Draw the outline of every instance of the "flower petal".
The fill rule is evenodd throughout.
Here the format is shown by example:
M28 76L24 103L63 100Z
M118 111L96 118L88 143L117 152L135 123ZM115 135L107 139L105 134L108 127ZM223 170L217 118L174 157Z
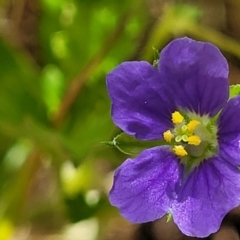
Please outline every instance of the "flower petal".
M220 110L227 101L229 92L228 87L228 65L226 60L217 47L209 43L199 42L185 37L185 38L178 39L173 41L161 51L159 65L159 70L162 77L165 81L166 87L165 91L166 96L174 100L179 107L195 112L201 115L208 114L212 117Z
M229 101L222 111L219 117L218 125L219 127L218 133L219 137L219 151L222 157L223 157L228 161L239 166L240 164L240 125L239 121L240 117L240 96L234 98L229 100Z
M146 62L126 62L121 64L107 75L107 85L111 100L112 100L112 117L115 124L128 134L133 135L142 140L148 140L161 139L163 132L172 126L171 119L171 112L176 109L168 103L163 100L160 94L161 92L161 80L158 72L153 66Z
M183 233L189 236L205 237L218 230L225 215L233 208L240 204L240 177L239 170L228 162L225 161L219 157L215 157L207 160L190 174L185 180L179 188L178 197L173 204L172 209L174 222L175 222Z
M155 147L144 151L135 159L128 159L116 170L114 178L114 183L110 193L110 200L111 204L119 208L122 215L130 221L135 223L139 223L151 221L158 219L168 212L174 189L174 184L178 181L179 173L181 170L181 166L175 156L170 152L168 147Z

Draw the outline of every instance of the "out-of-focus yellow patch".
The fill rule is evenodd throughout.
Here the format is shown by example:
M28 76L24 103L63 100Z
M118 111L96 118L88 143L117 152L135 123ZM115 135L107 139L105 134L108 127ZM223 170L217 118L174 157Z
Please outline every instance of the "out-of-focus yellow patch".
M1 219L0 222L0 240L10 240L11 236L13 235L14 229L13 225L9 220L5 219Z

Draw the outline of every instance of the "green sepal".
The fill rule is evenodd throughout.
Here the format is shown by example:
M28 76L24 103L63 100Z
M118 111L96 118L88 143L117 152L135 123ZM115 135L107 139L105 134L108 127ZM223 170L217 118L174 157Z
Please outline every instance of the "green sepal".
M169 212L167 214L167 223L171 221L172 219L172 214L173 213Z
M236 96L240 95L240 84L235 84L237 85L231 85L229 88L229 95L230 93L229 98L237 97Z
M144 141L136 139L134 136L130 136L124 133L120 133L120 134L116 136L113 140L108 142L104 142L104 143L115 147L120 151L125 154L130 155L137 155L144 150L150 148L166 144L164 140L152 141Z

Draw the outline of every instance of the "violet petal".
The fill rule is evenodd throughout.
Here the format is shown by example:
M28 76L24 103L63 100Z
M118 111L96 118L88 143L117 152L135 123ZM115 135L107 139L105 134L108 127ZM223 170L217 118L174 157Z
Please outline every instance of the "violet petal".
M205 237L218 230L225 215L233 208L240 204L240 177L239 170L234 166L219 157L215 157L207 160L197 168L186 178L179 189L178 197L174 202L172 208L174 222L175 222L183 233L190 236Z
M162 133L172 127L171 118L171 112L176 109L161 98L161 80L158 71L153 66L146 62L124 62L107 75L107 85L110 97L112 101L112 117L115 124L128 134L133 135L142 140L147 140L162 139Z
M135 223L139 223L151 221L158 219L168 212L171 199L173 198L174 186L178 179L181 170L181 166L175 156L170 152L168 147L153 147L155 148L148 149L144 151L134 159L128 159L116 170L114 178L114 183L110 193L110 200L111 204L119 208L122 215L130 221Z
M166 85L165 90L166 97L173 99L178 106L201 115L207 114L212 117L222 108L227 101L229 93L228 80L228 65L226 60L217 47L209 43L199 42L185 37L173 41L163 49L160 55L159 68L160 74Z
M240 115L240 96L234 98L229 100L229 101L222 111L219 117L218 124L218 129L219 127L218 133L219 151L224 158L231 163L235 163L234 164L239 166L240 164L240 121L239 123Z

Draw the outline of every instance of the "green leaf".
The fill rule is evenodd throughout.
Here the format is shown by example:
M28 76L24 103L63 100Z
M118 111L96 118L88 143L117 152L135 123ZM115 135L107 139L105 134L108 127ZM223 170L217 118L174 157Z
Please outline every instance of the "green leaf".
M235 84L237 85L232 85L229 87L230 93L229 99L230 98L232 98L237 96L240 95L240 84Z
M164 144L164 142L163 140L153 141L144 141L136 139L134 136L130 136L124 133L122 133L118 135L110 142L104 142L107 144L115 147L120 151L123 153L130 155L136 155L148 148L153 148L151 147L159 146Z

